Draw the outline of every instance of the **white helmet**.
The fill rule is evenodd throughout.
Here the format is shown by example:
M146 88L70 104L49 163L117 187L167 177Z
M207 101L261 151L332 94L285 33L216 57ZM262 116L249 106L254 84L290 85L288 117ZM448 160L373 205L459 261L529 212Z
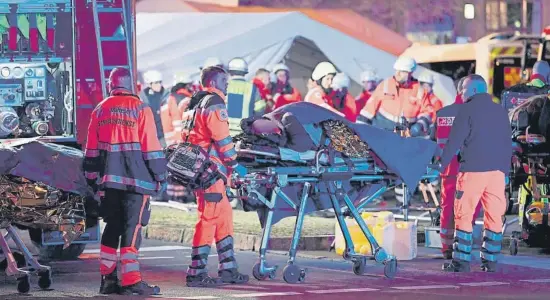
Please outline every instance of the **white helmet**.
M375 71L373 70L367 70L361 73L361 82L376 81L378 80L378 77Z
M273 73L275 74L279 71L283 70L287 72L289 72L290 71L288 67L284 64L276 64L273 68Z
M161 82L163 79L162 74L158 71L154 70L150 70L150 71L145 72L143 76L144 80L145 83L150 84L154 82Z
M193 78L187 73L176 73L174 76L174 81L173 85L175 85L179 83L188 84L193 82Z
M422 83L434 84L434 79L433 75L429 74L425 74L418 77L418 81Z
M336 68L335 67L332 63L328 62L324 61L326 62L320 62L315 68L312 73L311 78L316 81L330 74L336 74L337 72Z
M239 72L248 73L248 65L246 61L244 59L237 57L238 58L233 58L228 64L228 71L232 71Z
M396 61L394 64L393 68L397 71L414 72L416 68L417 65L415 60L409 57L404 56L400 56Z
M219 58L215 57L208 57L204 62L202 66L202 68L205 68L215 66L222 66L223 64L223 63Z
M335 90L340 90L344 88L345 88L349 89L350 85L350 78L344 73L337 73L334 77L332 81L331 88L333 88Z

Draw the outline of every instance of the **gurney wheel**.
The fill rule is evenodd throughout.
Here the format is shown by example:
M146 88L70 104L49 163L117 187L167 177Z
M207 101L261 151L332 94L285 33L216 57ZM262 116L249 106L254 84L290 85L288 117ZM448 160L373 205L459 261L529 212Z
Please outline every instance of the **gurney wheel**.
M366 266L366 258L362 257L363 258L358 259L353 262L353 273L360 276L364 274Z
M510 241L509 250L510 254L514 256L517 255L518 251L518 240L516 238L512 238Z
M392 259L390 260L385 262L384 269L384 274L387 278L392 279L394 278L397 271L397 261L396 259Z
M260 281L266 280L270 276L266 274L261 274L260 269L260 263L256 263L253 268L253 274L254 278Z
M30 279L28 275L26 275L17 279L18 283L17 285L17 289L19 293L28 293L30 289Z
M290 284L294 284L299 282L303 282L305 278L305 270L301 269L297 266L293 264L289 264L284 268L283 273L283 277L284 281Z
M44 271L40 271L38 274L38 279L39 277L38 284L41 289L49 289L52 283L50 270L46 270Z

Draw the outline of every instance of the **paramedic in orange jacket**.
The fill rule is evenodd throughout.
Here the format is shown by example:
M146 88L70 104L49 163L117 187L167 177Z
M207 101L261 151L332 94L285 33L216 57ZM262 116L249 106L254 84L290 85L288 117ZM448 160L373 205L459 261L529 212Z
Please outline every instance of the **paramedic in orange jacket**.
M418 81L423 91L423 96L422 101L427 101L428 104L432 106L434 111L432 121L435 122L435 116L438 110L440 110L443 106L443 102L435 95L433 91L434 79L433 75L429 74L419 76Z
M221 179L205 190L196 190L195 195L197 199L199 217L195 229L192 245L192 262L187 271L187 286L194 287L207 287L216 286L223 283L245 283L249 280L248 275L239 274L233 248L233 230L232 209L226 193L226 184L229 180L230 172L236 172L243 177L246 173L246 169L238 164L236 160L237 155L229 130L228 115L225 100L228 82L228 75L224 70L218 67L207 67L201 71L201 81L204 91L194 95L188 110L184 115L184 122L192 117L196 109L195 125L188 133L185 129L182 135L184 139L188 136L189 142L202 147L206 151L210 148L211 158L216 164L225 181ZM216 279L209 277L206 267L212 241L216 242L219 264L218 274L220 278Z
M355 122L357 117L356 104L355 100L348 91L351 82L349 77L343 73L339 73L332 79L331 89L330 93L324 97L325 102L332 108L332 110L343 116L351 122Z
M288 104L301 101L302 97L299 91L295 88L291 86L289 81L290 77L290 70L286 65L282 64L276 64L273 69L273 73L276 77L276 81L271 84L270 95L271 101L273 101L273 110Z
M109 79L110 97L99 103L92 113L88 131L83 169L88 182L96 192L101 191L105 193L100 206L101 215L106 224L101 240L100 257L100 271L102 276L100 294L109 294L117 292L121 294L157 295L161 290L156 286L150 286L142 280L138 259L138 252L141 242L141 227L147 225L150 217L149 195L156 195L165 179L166 161L157 134L155 122L151 108L130 92L132 85L130 72L123 68L114 68L111 73ZM121 287L118 286L117 273L117 249L120 243Z
M304 101L307 102L313 103L332 111L336 110L326 102L325 99L332 91L332 82L337 73L337 71L333 64L329 62L320 62L315 68L312 73L311 78L311 85L312 87L305 96Z
M422 91L419 87L419 83L412 78L412 74L416 68L416 63L414 59L407 57L399 57L394 64L395 75L381 82L377 87L366 105L362 110L358 119L359 121L371 124L377 127L389 130L395 130L398 125L402 124L403 116L411 127L418 124L425 135L428 131L433 115L433 107L428 103L422 103Z

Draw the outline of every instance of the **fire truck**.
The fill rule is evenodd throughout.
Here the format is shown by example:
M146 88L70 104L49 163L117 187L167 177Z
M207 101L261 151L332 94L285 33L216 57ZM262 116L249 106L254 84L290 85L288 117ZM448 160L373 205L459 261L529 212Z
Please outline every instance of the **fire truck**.
M58 143L80 149L84 143L91 112L98 103L107 96L107 81L109 73L115 66L131 69L134 80L137 76L135 58L135 0L1 0L0 5L0 143L5 145L23 138L39 137L40 141ZM50 259L69 259L78 257L84 250L86 244L98 242L100 237L99 226L88 229L82 236L64 250L61 232L46 232L34 229L29 230L29 236L40 251L40 256Z
M514 33L498 33L487 35L474 43L439 45L422 45L409 47L403 54L415 58L419 64L432 70L449 76L457 81L464 76L471 74L479 74L487 80L489 92L493 97L494 101L498 103L503 90L528 79L532 68L535 62L540 59L550 61L550 28L546 28L547 34L546 38L536 35L518 35Z

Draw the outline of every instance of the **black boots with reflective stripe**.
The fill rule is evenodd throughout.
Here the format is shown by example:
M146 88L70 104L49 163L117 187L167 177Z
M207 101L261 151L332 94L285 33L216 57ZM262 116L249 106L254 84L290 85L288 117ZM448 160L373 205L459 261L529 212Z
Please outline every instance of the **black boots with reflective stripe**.
M502 233L496 233L492 231L486 229L484 232L482 248L480 253L481 259L481 269L486 272L495 272L498 258L498 254L501 252L502 238Z
M443 270L447 272L469 272L470 270L471 254L473 241L473 237L471 232L467 232L463 231L457 229L455 233L455 242L453 246L453 250L452 259L451 263L445 263L443 266Z
M223 283L238 284L245 283L249 281L249 276L242 274L238 272L238 266L235 258L233 245L234 245L233 239L231 236L227 236L227 237L218 242L216 245L219 261L219 269L218 274L220 278Z
M214 287L218 286L222 284L221 280L210 277L207 272L207 266L208 256L210 253L210 246L201 246L199 247L194 247L191 253L192 261L187 271L186 283L188 287Z
M119 293L120 291L120 284L118 280L117 273L117 268L115 267L114 271L111 273L107 275L102 275L101 278L101 284L99 293L105 295Z

